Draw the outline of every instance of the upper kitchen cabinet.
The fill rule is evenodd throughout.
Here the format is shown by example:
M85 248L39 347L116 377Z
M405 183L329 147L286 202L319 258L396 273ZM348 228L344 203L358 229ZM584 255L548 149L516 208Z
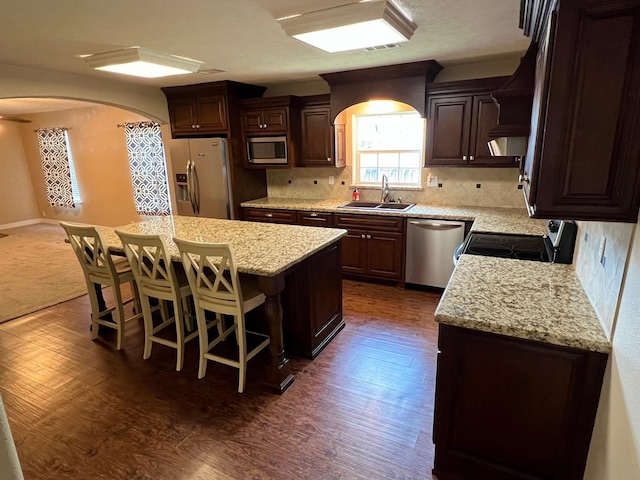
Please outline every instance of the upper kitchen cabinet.
M173 138L228 134L230 127L229 111L234 112L234 103L238 99L261 96L266 88L257 86L227 81L193 85L161 88L167 98Z
M296 96L279 96L242 100L240 108L240 114L245 163L245 167L255 169L278 168L290 168L296 166L300 155L300 116L301 98ZM260 151L253 151L260 156L258 161L249 154L248 142L258 142L258 140L272 142L271 146L261 145ZM284 154L276 148L277 151L272 151L276 144L285 145ZM263 137L274 137L273 139Z
M168 103L174 133L186 135L195 134L208 134L226 132L227 128L227 113L226 100L223 95L216 95L212 96L191 98L178 98L174 99Z
M500 157L491 155L487 144L491 139L489 132L498 125L498 108L491 96L491 92L499 88L507 81L509 77L495 77L491 78L432 84L428 85L427 131L426 150L426 166L515 167L517 163L515 157Z
M304 97L304 105L300 112L301 128L301 149L298 167L323 167L330 166L345 167L344 140L339 133L335 132L331 117L330 98L328 94Z
M590 220L636 222L640 205L640 93L640 0L584 0L536 1L522 0L521 28L535 40L539 37L531 131L523 173L524 192L530 215L539 218L568 218Z
M247 135L290 134L291 128L295 128L295 120L291 125L291 118L297 116L298 110L298 97L290 96L283 96L281 97L270 97L255 99L251 99L243 101L241 113L242 126L243 134Z

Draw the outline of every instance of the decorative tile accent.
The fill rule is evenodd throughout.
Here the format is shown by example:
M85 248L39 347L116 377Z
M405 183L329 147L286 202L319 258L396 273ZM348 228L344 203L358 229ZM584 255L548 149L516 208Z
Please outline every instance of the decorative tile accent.
M610 336L616 312L626 260L634 226L633 224L605 222L577 222L578 226L576 249L574 257L574 262L576 273L608 336ZM601 234L606 236L605 259L604 267L600 262L598 255Z
M50 206L71 207L75 207L71 177L70 162L67 145L66 129L60 128L54 128L50 129L37 129L37 133L47 199Z
M422 168L422 190L391 190L392 199L401 197L403 201L431 205L467 206L480 207L502 207L521 208L525 206L522 192L518 188L518 169L512 168ZM267 170L268 197L307 199L325 199L350 200L353 189L351 166L344 168L297 168L285 170ZM364 201L376 201L380 199L380 189L372 188L362 188L360 199ZM429 173L438 177L438 183L442 184L442 188L426 186ZM334 185L329 184L329 176L334 176ZM479 182L483 186L479 189L475 187Z
M169 192L165 157L160 127L157 123L145 122L125 124L125 132L134 197L137 213L146 215L170 214Z

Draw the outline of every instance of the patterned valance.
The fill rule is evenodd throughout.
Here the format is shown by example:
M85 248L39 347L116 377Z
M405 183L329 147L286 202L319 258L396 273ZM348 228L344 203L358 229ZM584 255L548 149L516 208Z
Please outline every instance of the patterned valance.
M124 123L125 134L135 203L137 212L146 215L159 215L170 214L170 201L164 147L159 124L152 122Z
M71 176L70 157L68 149L68 143L67 130L63 128L52 128L50 129L40 129L36 130L39 146L46 191L47 199L51 206L70 207L75 207Z

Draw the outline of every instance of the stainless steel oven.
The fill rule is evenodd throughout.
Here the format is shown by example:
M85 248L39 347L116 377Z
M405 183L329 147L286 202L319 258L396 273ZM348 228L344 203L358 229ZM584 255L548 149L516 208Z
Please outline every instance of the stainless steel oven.
M287 154L287 140L286 136L275 136L271 137L247 137L247 150L248 160L250 164L286 165L288 161Z

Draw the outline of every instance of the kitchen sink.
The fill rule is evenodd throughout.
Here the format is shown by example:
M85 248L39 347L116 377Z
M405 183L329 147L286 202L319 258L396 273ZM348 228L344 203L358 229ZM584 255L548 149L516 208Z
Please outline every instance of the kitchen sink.
M384 210L405 211L414 206L414 203L398 203L392 202L386 203L374 202L352 201L339 206L338 208L342 208L364 210Z

